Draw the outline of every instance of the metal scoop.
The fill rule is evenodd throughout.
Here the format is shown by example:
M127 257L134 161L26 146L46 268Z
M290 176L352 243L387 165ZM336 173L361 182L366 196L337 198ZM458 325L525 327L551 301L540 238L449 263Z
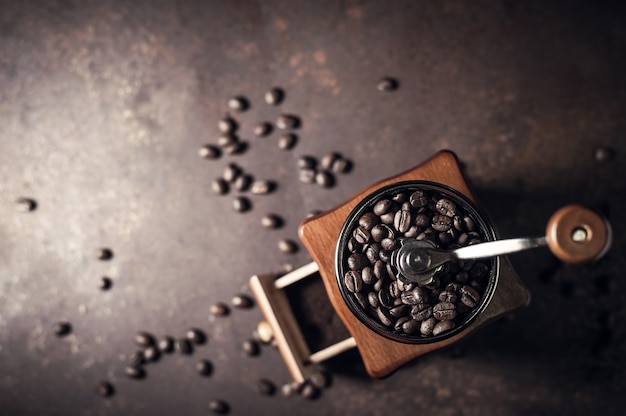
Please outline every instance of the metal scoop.
M409 239L402 241L400 248L394 251L391 256L391 265L397 268L401 279L423 285L432 284L435 275L445 263L460 260L492 257L544 246L548 246L553 253L564 262L578 264L596 260L606 253L611 246L611 230L609 224L595 212L578 205L569 205L558 210L550 219L546 228L546 236L499 240L476 244L452 250L440 250L432 241Z

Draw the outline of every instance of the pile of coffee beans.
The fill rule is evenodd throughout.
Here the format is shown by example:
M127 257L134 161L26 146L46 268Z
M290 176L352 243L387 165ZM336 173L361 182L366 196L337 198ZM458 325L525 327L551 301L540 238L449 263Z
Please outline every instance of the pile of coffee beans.
M353 163L348 159L344 158L341 154L334 152L329 152L323 156L319 161L314 156L304 155L298 158L299 180L304 183L313 183L325 188L329 188L335 185L335 174L344 174L350 172Z
M341 280L348 295L372 320L391 333L419 337L429 337L441 335L461 324L472 311L479 306L488 286L491 267L491 260L467 260L445 264L436 274L433 283L423 287L397 277L397 270L389 263L392 252L400 247L401 241L405 239L428 240L443 249L452 249L485 241L486 237L476 224L476 219L469 213L451 196L432 189L420 189L416 186L408 190L384 193L375 199L348 230L350 236L344 248L343 265L345 273Z

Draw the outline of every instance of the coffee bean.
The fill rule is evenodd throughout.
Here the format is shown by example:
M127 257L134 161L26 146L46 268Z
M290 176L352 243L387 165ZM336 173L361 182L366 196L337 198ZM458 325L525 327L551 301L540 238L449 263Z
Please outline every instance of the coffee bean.
M233 186L237 191L244 192L248 190L252 181L252 177L248 174L242 174L235 179Z
M101 381L94 387L95 393L102 397L109 397L113 395L115 390L112 384L106 381Z
M308 381L315 387L319 389L323 389L328 387L330 385L331 381L330 375L328 373L321 371L313 373L309 378Z
M212 304L210 308L210 313L215 316L221 317L226 316L229 314L229 309L227 305L223 303L219 302Z
M273 191L276 187L275 183L271 181L267 180L258 180L253 182L251 188L251 192L256 195L264 195L269 193Z
M382 225L375 225L371 230L371 235L372 239L376 242L381 242L383 238L389 237L388 236L388 234Z
M133 367L137 367L142 365L145 364L146 360L144 350L138 350L129 356L128 361L128 365Z
M440 198L436 203L436 210L441 214L450 217L454 217L457 211L457 207L455 203L450 200L446 198Z
M261 225L266 228L271 229L275 229L280 227L283 225L283 221L281 217L275 214L267 214L261 218Z
M271 325L266 321L262 321L258 323L256 331L258 335L259 341L265 344L269 344L274 338L274 334Z
M319 395L319 390L314 386L310 383L306 383L305 382L300 393L303 398L310 400L316 399Z
M296 144L298 139L297 135L296 135L292 133L284 133L279 137L278 141L278 145L279 149L284 150L291 150Z
M239 295L234 296L231 301L232 305L237 308L242 309L247 309L251 308L254 304L253 299L248 296L243 294L239 294Z
M272 88L266 92L264 98L265 98L265 102L269 105L275 106L278 105L283 101L284 97L284 92L281 88L275 87L273 88Z
M110 278L106 276L105 276L100 279L98 287L102 290L109 290L113 285L113 280Z
M446 320L451 320L455 318L457 314L455 305L449 302L441 302L434 305L433 310L433 316L437 319L441 321Z
M472 267L469 272L469 277L472 279L482 279L486 277L489 273L489 267L483 263L481 262L476 262Z
M452 221L450 217L444 215L438 214L439 215L435 215L432 219L432 228L437 231L444 232L449 230L452 224Z
M211 184L211 188L214 193L218 195L223 195L229 192L229 185L224 179L220 177L213 180Z
M211 145L206 145L202 146L198 151L199 156L205 159L218 159L221 155L221 151L218 147Z
M366 266L368 261L366 256L362 254L358 253L353 253L348 257L347 262L348 267L350 270L354 270L361 269Z
M475 288L465 285L460 290L461 298L461 302L465 305L471 308L476 307L480 299L480 295Z
M373 243L369 244L365 250L365 254L370 263L373 264L379 259L379 254L381 250L381 245L377 243Z
M360 226L355 229L355 230L353 234L354 237L357 242L361 244L365 244L369 242L370 236L370 232L366 229Z
M229 155L235 155L244 153L246 149L247 151L248 146L247 142L241 141L237 141L233 143L223 147L224 152Z
M164 336L158 341L158 345L157 345L161 353L172 353L174 350L175 341L173 337L169 336Z
M235 145L238 144L239 140L237 136L235 134L231 133L225 133L221 135L220 135L217 140L217 145L222 148L227 148Z
M270 381L266 379L261 379L256 382L255 389L259 394L266 396L270 396L274 394L275 392L275 388L274 384Z
M393 326L394 322L390 315L387 308L380 307L376 309L376 312L379 320L383 325L388 327Z
M416 305L411 309L410 316L417 321L423 321L430 318L432 314L433 309L426 304L418 304L420 305Z
M98 248L95 253L95 257L99 260L107 261L112 259L114 255L112 250L108 248Z
M421 334L426 336L431 334L434 328L438 321L433 317L431 317L421 322L420 331Z
M145 378L146 374L145 370L140 366L127 366L125 369L125 374L130 378L137 379L141 379Z
M432 330L433 337L434 336L436 336L448 331L454 328L455 326L454 321L450 320L446 320L444 321L440 321L436 323Z
M243 196L239 196L235 198L234 197L232 204L233 209L235 212L242 213L249 211L251 208L251 203L249 199Z
M341 159L341 155L338 155L340 154L333 152L332 152L325 154L320 160L320 164L323 169L327 170L331 170L335 161Z
M379 81L377 85L377 89L382 92L389 92L397 90L399 84L397 80L393 78L387 77L385 77L380 80Z
M223 172L222 177L226 182L232 183L236 180L238 176L242 174L243 172L241 168L235 164L231 163L232 164L227 165Z
M385 308L391 308L394 304L394 299L386 288L382 288L378 293L379 305ZM388 326L390 325L384 324Z
M393 307L389 311L390 315L395 318L398 318L407 314L410 309L411 308L407 305L401 305Z
M205 343L207 338L205 333L201 329L195 328L190 328L186 333L186 338L194 344L197 345L201 345Z
M288 398L292 396L297 393L298 387L298 383L294 382L290 383L288 383L281 386L281 393L283 397Z
M406 292L406 291L402 293L401 298L403 303L409 305L415 305L429 302L425 290L418 286L411 291Z
M349 291L353 293L358 292L362 289L362 280L360 275L358 271L351 270L345 274L344 279L344 283L346 287Z
M318 171L315 175L315 183L324 188L329 188L333 186L334 186L334 176L328 171L327 171L321 170L323 171Z
M441 303L442 302L456 303L457 299L457 295L456 293L452 291L444 290L439 294L438 299Z
M454 240L452 236L449 232L441 232L437 234L437 239L442 247L445 248L449 246Z
M374 276L371 267L367 266L362 269L361 274L361 278L364 284L368 285L372 284L374 280Z
M393 281L389 283L388 291L392 298L394 298L394 305L395 303L395 299L400 297L401 293L401 291L399 290L395 281Z
M232 133L236 131L238 127L238 124L233 118L229 117L225 117L218 121L218 129L223 133Z
M352 165L351 161L342 157L340 157L334 161L332 165L331 170L336 173L343 174L347 173L351 170L352 166Z
M260 349L259 345L256 341L252 340L247 340L242 343L242 349L245 354L249 356L255 356L259 355L260 351Z
M412 220L410 212L405 210L400 210L395 213L394 220L394 225L395 229L401 233L407 232L411 225L411 220Z
M347 244L348 250L352 253L354 253L358 251L360 252L362 248L362 246L358 243L354 237L350 237Z
M420 228L419 227L415 225L411 225L409 229L404 233L404 237L409 238L414 238L419 234L420 230Z
M305 155L298 157L297 164L299 169L315 169L317 164L317 160L314 157L306 155Z
M392 251L390 250L381 250L379 254L379 259L386 263L389 263Z
M594 155L595 160L599 162L606 162L611 160L614 158L615 152L612 148L608 147L600 147L595 150Z
M367 230L371 230L377 223L378 225L379 220L378 217L373 213L369 212L362 215L359 219L359 225Z
M428 197L424 191L419 190L412 193L409 198L409 201L412 206L416 208L420 208L426 206L428 203Z
M475 231L475 224L474 220L470 217L469 216L465 216L463 219L464 224L466 229L471 232L471 231Z
M229 411L229 405L225 402L221 400L212 400L209 404L209 408L213 413L218 414L227 414Z
M423 213L421 213L417 215L415 219L414 224L419 227L424 227L429 225L431 220L429 216Z
M366 309L368 304L368 300L367 299L363 294L359 292L355 292L354 295L354 296L361 307L362 309Z
M463 233L458 237L457 242L459 245L464 246L468 244L470 240L470 236L466 233Z
M297 116L293 115L289 115L283 114L278 117L276 121L276 125L279 129L284 130L290 130L299 128L301 124L300 120Z
M409 319L411 320L407 320L402 326L402 329L404 333L408 334L412 334L418 332L419 328L420 330L421 323L413 319Z
M272 130L272 124L265 122L259 122L254 128L253 132L255 136L260 137L264 137L270 134Z
M387 212L393 203L388 199L384 199L377 202L374 206L372 212L376 215L380 216Z
M406 322L412 319L408 316L402 316L398 318L394 325L394 330L398 332L403 332L402 327L404 324Z
M20 197L15 202L16 209L21 212L30 212L34 211L37 207L37 203L34 199L30 198Z
M180 339L176 340L175 347L177 352L181 354L188 355L192 354L193 352L193 346L191 342L187 339L183 338L184 339Z
M146 362L154 362L158 361L160 357L160 353L156 346L151 346L146 348L143 352Z
M298 175L299 180L304 183L314 183L316 178L316 171L313 169L304 168L306 169L303 169L299 170Z
M378 260L374 263L373 268L373 272L375 276L379 279L383 279L388 277L386 267L383 261L382 260Z
M136 345L140 346L141 347L147 347L155 345L155 339L153 335L149 333L145 332L138 332L135 336L134 340Z
M211 361L205 359L198 361L196 364L196 370L200 375L204 376L208 376L212 374L213 370L213 366Z
M278 247L281 252L287 254L292 254L296 252L297 252L298 248L297 244L292 240L287 239L283 239L278 242Z
M381 305L380 304L378 297L378 293L376 292L370 292L367 294L367 298L369 305L373 308L377 308Z
M245 97L241 96L237 96L228 100L228 108L233 111L241 112L246 111L249 107L249 103L247 99Z
M380 216L381 222L387 225L393 225L395 216L395 212L393 211L389 211L381 215Z

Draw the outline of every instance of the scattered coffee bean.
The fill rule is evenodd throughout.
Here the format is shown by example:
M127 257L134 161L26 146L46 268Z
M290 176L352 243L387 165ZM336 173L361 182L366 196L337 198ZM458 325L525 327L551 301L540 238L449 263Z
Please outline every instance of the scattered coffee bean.
M102 397L109 397L113 395L115 390L112 384L106 381L101 381L94 387L95 393Z
M608 147L600 147L595 150L594 155L596 161L601 162L605 162L609 161L613 159L615 153L613 149Z
M266 344L270 343L273 339L273 331L270 324L266 321L261 321L257 326L257 331L259 338L260 341Z
M224 179L220 177L213 180L211 184L211 188L214 193L218 195L223 195L229 192L229 185Z
M149 333L145 332L138 332L135 336L134 340L135 344L141 347L147 347L155 345L155 339L153 335Z
M393 78L388 77L384 77L379 81L377 85L377 89L382 92L388 92L395 91L398 87L399 84L397 80Z
M246 111L249 107L249 103L247 99L244 97L240 96L236 96L228 100L228 106L230 110L240 112Z
M236 131L238 127L238 124L233 118L229 117L225 117L218 121L218 128L220 132L225 133L232 133Z
M251 208L251 203L249 199L243 196L239 196L235 198L234 197L232 204L233 208L235 212L243 213L249 211Z
M272 125L266 122L262 122L257 124L254 128L253 133L258 137L264 137L270 134L272 130Z
M267 104L275 106L280 104L283 101L285 93L284 92L281 88L275 87L273 88L272 88L266 92L264 97Z
M169 336L163 336L158 342L158 347L160 352L163 353L170 353L174 351L174 349L175 341L173 337Z
M191 342L196 345L201 345L206 343L207 337L204 331L201 330L197 328L190 328L186 333L186 338Z
M338 155L340 154L333 152L331 152L326 154L321 158L320 162L321 168L327 170L331 170L335 161L341 159L341 155Z
M315 175L315 182L320 186L324 188L329 188L333 186L334 184L334 176L328 171L318 171Z
M276 121L276 125L279 129L284 130L289 130L296 129L300 127L301 123L300 119L296 116L292 115L280 115Z
M34 211L37 207L37 203L34 199L21 197L16 200L16 209L21 212L30 212Z
M231 155L236 155L244 153L248 146L247 142L241 141L236 141L236 142L226 146L223 149L226 154Z
M278 242L278 247L281 252L286 254L290 254L295 253L298 249L298 247L296 243L292 240L287 239L283 239Z
M300 169L299 172L298 177L301 182L306 183L314 183L316 178L316 171L313 169Z
M237 178L237 177L243 173L242 169L234 163L230 163L232 164L227 165L223 172L222 177L226 182L233 183Z
M263 195L267 194L271 192L275 189L275 185L272 181L264 180L258 180L253 183L251 188L251 192L256 195Z
M146 360L145 353L144 355L144 350L138 350L129 356L128 361L128 365L133 367L137 367L142 365L145 364Z
M229 405L225 402L221 400L212 400L209 404L209 409L216 414L226 414L228 413L230 409Z
M298 383L292 382L293 383L288 383L281 386L281 393L283 397L288 398L292 396L298 392Z
M296 135L292 133L284 133L279 137L278 141L278 145L279 149L284 150L291 150L296 144L298 139L297 135Z
M319 395L319 390L309 382L305 382L302 388L300 393L303 398L311 400L316 399Z
M113 285L113 280L110 278L106 276L103 276L100 280L98 285L99 289L104 290L109 290Z
M160 357L160 353L159 349L155 346L150 346L145 349L143 353L144 353L145 360L148 362L154 362L158 361Z
M333 162L331 169L333 172L343 174L347 173L352 169L352 165L351 161L342 157L340 157Z
M306 218L311 218L322 214L324 212L320 210L313 210L308 213L307 212Z
M60 337L63 336L67 335L71 332L72 328L70 323L68 322L58 322L54 324L53 331L55 335Z
M199 156L205 159L217 159L221 156L221 152L219 148L215 146L207 144L207 145L202 146L198 151Z
M196 366L196 370L199 374L203 376L210 376L213 370L213 366L211 361L205 359L197 362Z
M176 340L175 347L177 352L181 354L188 355L192 354L193 352L193 346L191 342L187 339L183 338L181 339Z
M245 173L240 175L234 180L233 186L236 190L240 192L244 192L248 190L251 184L253 179L252 179L251 175Z
M313 157L311 156L305 155L299 157L297 163L299 169L309 169L313 170L315 169L317 164L317 160Z
M258 380L255 386L255 390L260 394L266 396L270 396L274 394L275 392L275 388L274 384L270 381L266 379L261 379L259 380Z
M221 317L226 316L229 314L229 309L227 305L223 303L220 302L212 304L210 308L210 311L212 315Z
M274 229L279 228L283 225L284 221L281 217L275 214L267 214L261 218L261 225L266 228L270 229Z
M237 308L242 309L247 309L251 308L254 304L253 299L248 296L243 294L239 294L239 295L234 296L231 301L232 305Z
M140 366L127 366L125 369L125 374L130 378L137 379L141 379L145 378L146 374L145 370Z
M315 387L319 389L323 389L328 387L330 385L331 379L328 373L321 371L313 373L309 378L308 381Z
M238 137L232 133L225 133L221 135L220 135L217 140L217 145L222 148L228 148L232 146L237 145L239 141Z
M252 340L247 340L242 343L242 349L245 354L249 356L257 356L260 352L259 344L256 341Z
M99 260L104 260L102 261L110 260L112 259L114 255L112 250L108 248L98 248L95 253L95 257Z

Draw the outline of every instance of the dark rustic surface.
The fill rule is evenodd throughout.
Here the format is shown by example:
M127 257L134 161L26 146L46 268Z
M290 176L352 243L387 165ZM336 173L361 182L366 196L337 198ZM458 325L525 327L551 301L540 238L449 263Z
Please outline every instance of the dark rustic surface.
M624 214L626 71L626 12L609 2L495 1L392 2L96 1L0 1L0 413L4 415L92 415L207 414L210 399L229 401L232 414L386 414L390 412L458 415L623 414L626 373ZM310 258L302 248L295 254L280 254L276 245L281 238L296 238L296 226L311 209L330 209L370 183L412 167L443 147L457 152L476 191L503 237L541 234L550 213L565 203L582 202L607 214L616 233L613 250L600 263L579 267L561 265L545 249L511 256L514 266L532 292L532 305L450 349L422 357L385 380L368 380L354 352L326 364L334 383L315 401L258 395L255 381L264 377L279 385L290 379L276 350L265 346L259 357L246 357L240 349L261 317L258 309L233 309L228 317L209 319L209 305L247 291L248 276L305 264ZM123 370L137 331L182 337L190 326L205 330L209 340L190 356L172 355L146 367L146 380L127 379ZM242 215L231 210L234 193L217 198L208 187L231 160L260 179L273 179L279 186L272 195L252 196L253 210ZM217 141L217 124L231 95L246 95L252 107L237 117L249 149L242 154L207 162L196 155L200 145ZM339 151L354 162L354 169L330 189L299 183L295 158L305 153L320 157L328 151ZM256 122L275 119L282 112L301 116L298 142L292 151L279 150L277 132L264 139L251 134ZM334 339L318 327L334 317L325 312L305 325L314 341ZM283 105L273 108L263 103L263 93L276 84L287 91ZM284 216L286 225L277 231L262 228L259 220L269 210ZM325 301L316 291L299 303L302 309L317 311ZM396 92L379 92L375 86L384 75L400 80ZM93 391L100 379L113 383L116 393L106 400ZM205 357L215 366L211 377L199 377L194 364ZM37 200L36 211L20 213L14 201L23 196ZM60 339L54 335L55 322L70 321L73 333ZM613 160L599 162L593 155L598 147L613 148ZM99 262L93 252L99 247L111 247L114 259ZM113 288L102 292L98 286L103 275L112 277Z

